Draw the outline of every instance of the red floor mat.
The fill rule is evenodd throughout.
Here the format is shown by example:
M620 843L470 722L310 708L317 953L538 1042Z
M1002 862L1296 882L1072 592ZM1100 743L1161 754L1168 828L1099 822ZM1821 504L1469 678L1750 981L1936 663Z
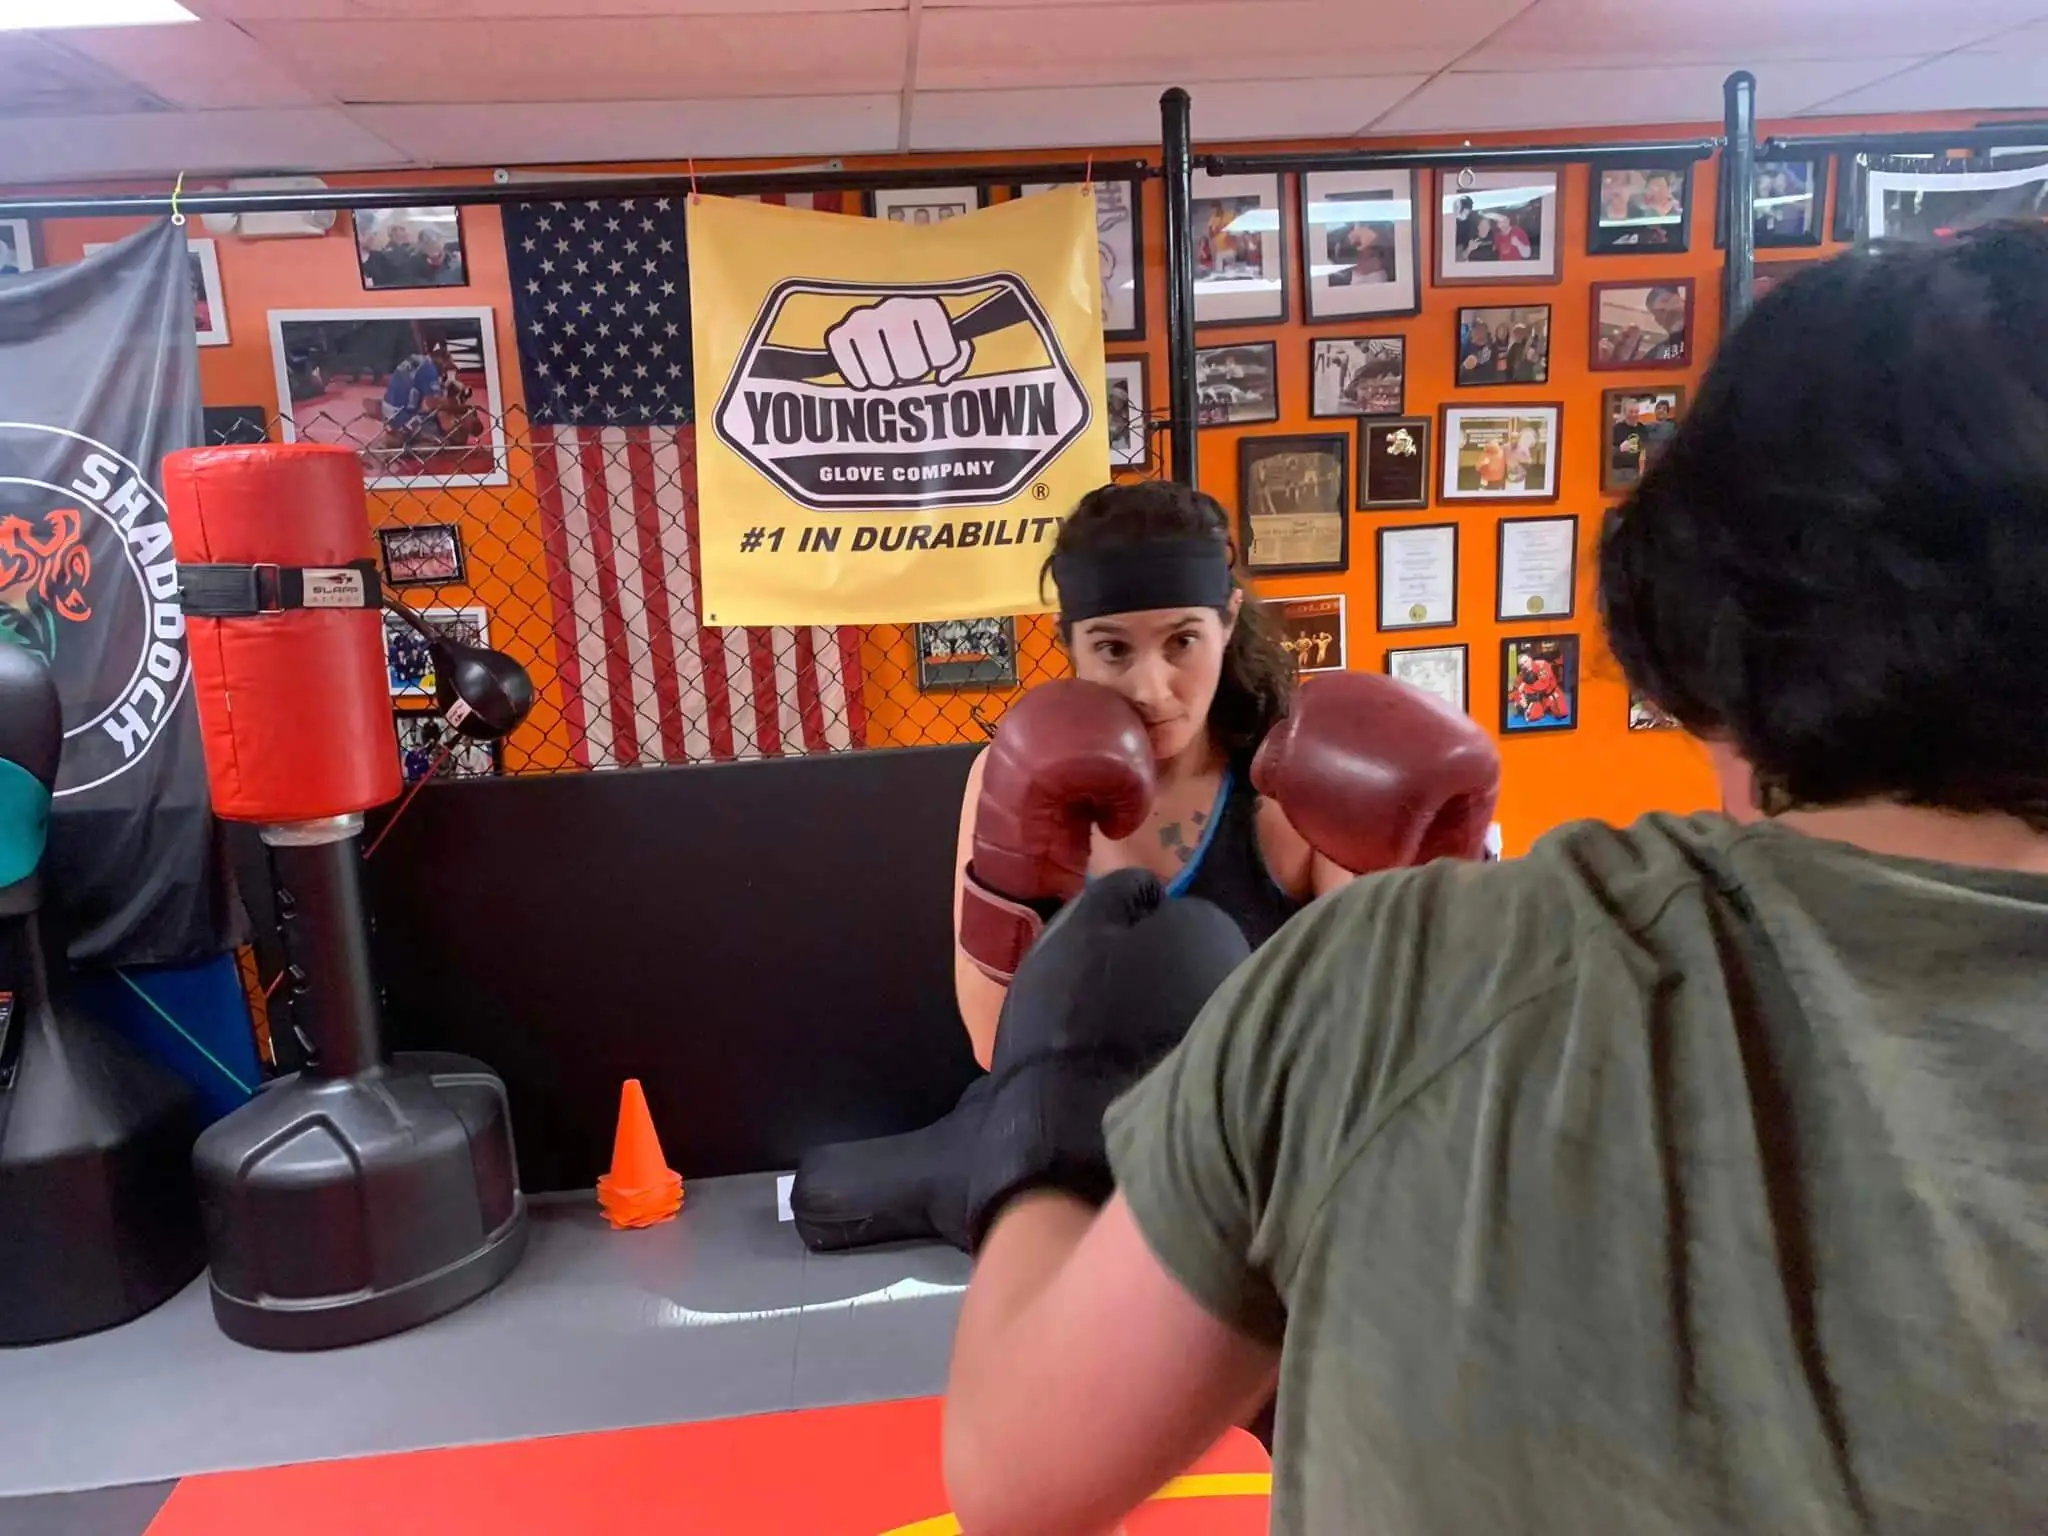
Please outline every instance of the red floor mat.
M923 1400L423 1452L187 1478L175 1489L146 1536L655 1536L956 1536L939 1473L939 1403ZM1266 1529L1267 1460L1251 1437L1233 1432L1193 1470L1127 1524L1128 1536L1251 1536Z

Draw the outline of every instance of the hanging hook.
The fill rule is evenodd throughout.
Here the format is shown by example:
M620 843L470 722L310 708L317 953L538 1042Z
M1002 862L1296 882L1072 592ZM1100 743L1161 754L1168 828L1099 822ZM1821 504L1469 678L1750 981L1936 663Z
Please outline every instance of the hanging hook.
M1476 176L1474 171L1469 165L1458 172L1457 184L1461 191L1470 191L1476 183Z
M171 206L170 221L173 226L181 228L188 222L180 207L180 202L185 174L182 170L177 175L171 194L170 201Z
M1093 190L1093 177L1092 173L1093 161L1093 156L1091 151L1086 158L1084 173L1084 190L1092 194Z
M701 202L693 156L688 159L688 166L690 181L690 201L693 206Z

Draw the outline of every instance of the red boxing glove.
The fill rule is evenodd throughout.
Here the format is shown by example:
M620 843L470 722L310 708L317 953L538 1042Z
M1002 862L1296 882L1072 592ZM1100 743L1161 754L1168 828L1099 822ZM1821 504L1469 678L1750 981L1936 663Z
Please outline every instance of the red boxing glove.
M1384 676L1343 671L1305 678L1288 717L1272 728L1253 761L1252 782L1260 794L1274 800L1311 847L1340 867L1357 874L1426 863L1440 857L1481 859L1500 788L1501 760L1492 739L1472 721L1418 690Z
M1053 911L1084 888L1093 826L1115 840L1135 833L1151 807L1156 788L1154 763L1143 722L1128 702L1108 687L1076 680L1061 680L1034 687L1006 713L986 754L970 862L963 881L959 939L964 952L985 974L1006 985Z

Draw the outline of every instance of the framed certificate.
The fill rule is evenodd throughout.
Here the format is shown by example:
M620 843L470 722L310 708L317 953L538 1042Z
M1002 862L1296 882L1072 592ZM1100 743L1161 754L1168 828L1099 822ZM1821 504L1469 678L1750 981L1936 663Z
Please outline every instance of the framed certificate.
M1348 504L1350 489L1347 435L1251 437L1239 439L1240 497L1240 540L1248 570L1260 574L1343 571L1348 568Z
M1378 536L1378 629L1383 632L1448 627L1457 623L1457 524L1437 524L1380 529Z
M1545 621L1574 616L1578 522L1576 516L1503 518L1498 527L1497 597L1496 620L1503 623Z
M1469 648L1464 644L1386 650L1384 658L1384 670L1387 676L1432 695L1457 713L1469 714Z

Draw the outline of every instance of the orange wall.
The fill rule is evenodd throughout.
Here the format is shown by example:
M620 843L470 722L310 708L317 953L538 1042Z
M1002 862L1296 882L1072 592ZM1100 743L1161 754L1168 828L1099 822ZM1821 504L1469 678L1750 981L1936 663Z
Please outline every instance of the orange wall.
M1275 595L1345 593L1351 666L1377 671L1387 645L1469 645L1472 715L1490 730L1498 723L1499 643L1504 634L1576 633L1583 636L1580 723L1574 732L1505 742L1506 777L1500 815L1510 853L1560 821L1587 816L1622 821L1654 808L1697 809L1716 798L1698 746L1676 733L1628 733L1626 688L1600 648L1590 589L1600 516L1601 392L1630 384L1695 383L1698 372L1592 373L1586 364L1590 283L1631 278L1691 277L1696 284L1695 357L1708 357L1720 331L1719 254L1713 243L1715 164L1707 160L1695 172L1688 254L1592 258L1585 253L1587 170L1566 168L1560 224L1563 281L1550 286L1423 288L1423 313L1410 319L1307 326L1300 322L1297 197L1291 177L1283 190L1291 312L1288 322L1200 331L1199 345L1276 339L1281 411L1278 423L1202 431L1199 483L1235 511L1238 440L1249 435L1347 431L1351 423L1310 418L1308 360L1311 335L1405 334L1408 414L1434 416L1446 399L1481 405L1490 398L1562 402L1561 496L1554 508L1436 506L1425 512L1351 513L1351 569L1342 575L1271 578L1261 589ZM500 217L493 207L463 209L468 288L380 295L362 290L344 217L326 240L217 241L232 344L200 352L206 402L277 406L266 315L273 308L367 308L413 304L488 305L494 310L505 406L523 405ZM471 556L472 598L442 589L435 602L472 600L491 608L494 640L516 627L542 690L553 692L552 644L530 464L514 452L512 489L437 498L412 492L380 497L384 521L460 521ZM1554 513L1579 516L1581 582L1576 618L1550 626L1494 624L1495 526L1500 517ZM1380 526L1455 521L1460 525L1459 627L1386 636L1376 632L1376 533ZM871 739L878 744L980 738L977 715L992 720L1009 700L1003 695L918 695L908 633L882 628L869 638ZM1539 302L1553 306L1550 383L1529 389L1453 391L1454 325L1459 306ZM1148 341L1109 346L1110 356L1146 355L1153 411L1166 407L1162 190L1155 180L1144 187ZM137 221L61 220L43 225L44 261L75 260L86 242L120 238ZM1950 117L1798 123L1800 132L1941 128L1981 119ZM1019 621L1026 676L1044 675L1054 640L1044 620ZM1714 131L1701 123L1614 131L1614 138L1662 138ZM413 180L434 184L483 180L483 171L392 178L336 176L334 182ZM1143 157L1154 152L1144 146L1097 149L1099 157ZM1426 219L1421 270L1433 271L1434 254ZM1556 142L1600 136L1578 131L1554 135ZM961 156L994 164L1020 156ZM608 169L675 172L674 165ZM1419 191L1428 200L1433 180L1423 172ZM850 160L858 168L906 162Z

